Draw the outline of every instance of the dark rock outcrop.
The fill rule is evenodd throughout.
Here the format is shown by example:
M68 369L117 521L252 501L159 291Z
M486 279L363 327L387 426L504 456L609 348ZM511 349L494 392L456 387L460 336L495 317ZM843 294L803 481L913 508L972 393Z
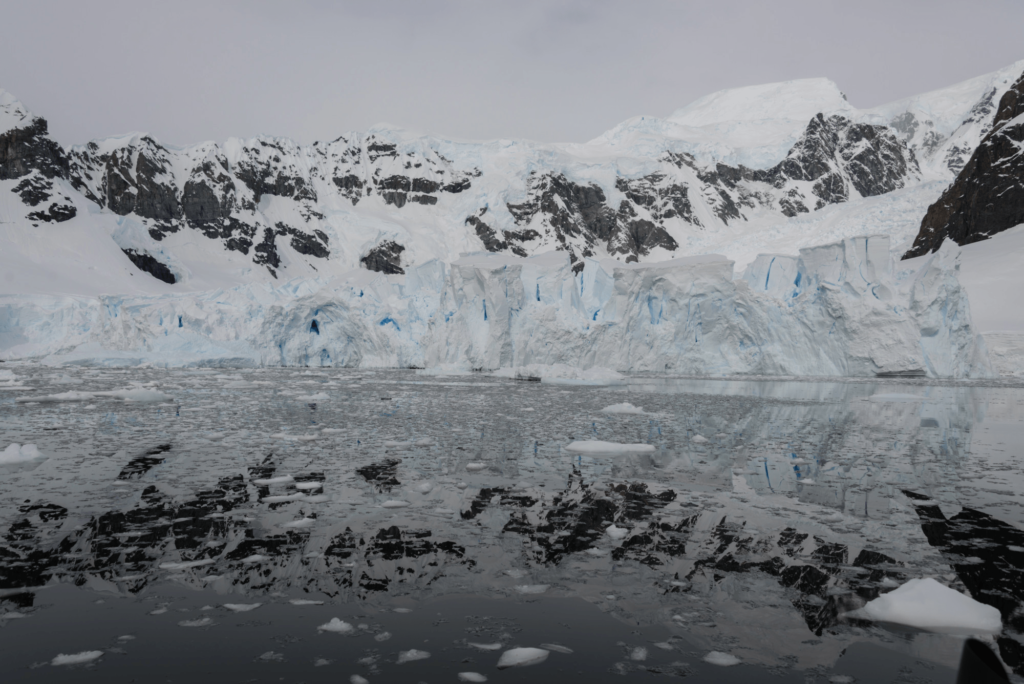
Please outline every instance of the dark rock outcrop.
M68 178L68 160L59 144L48 137L48 124L44 118L34 117L27 121L25 127L14 128L0 134L0 180L14 179L27 175L33 171L37 171L46 179Z
M400 255L406 248L402 245L393 241L385 241L372 248L367 255L361 258L360 262L369 270L389 274L404 274L404 270L400 265L401 260Z
M947 236L960 245L978 242L1024 222L1024 119L1020 118L1024 111L1024 74L1000 99L991 130L983 139L955 180L928 210L911 249L904 255L905 259L925 255L938 249Z
M176 278L172 271L163 263L159 261L148 253L132 249L121 249L124 253L132 262L136 267L158 279L169 284L176 284Z

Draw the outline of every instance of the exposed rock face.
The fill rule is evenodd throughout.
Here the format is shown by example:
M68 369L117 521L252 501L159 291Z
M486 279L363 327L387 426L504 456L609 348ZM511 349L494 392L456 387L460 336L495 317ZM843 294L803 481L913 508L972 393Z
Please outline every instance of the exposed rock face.
M141 270L148 273L159 280L171 284L176 283L176 278L172 271L163 263L159 261L150 254L131 249L122 250L129 259Z
M400 265L401 260L400 255L405 250L404 246L393 241L385 241L376 246L365 256L359 260L368 270L389 274L404 274L405 270Z
M0 134L0 180L23 179L12 190L27 207L41 207L25 216L32 222L61 222L69 220L77 214L77 210L69 197L58 194L54 181L68 179L68 160L62 148L48 137L48 125L45 119L31 115L20 107L20 102L0 103L0 115L20 119L15 126Z
M961 245L977 242L1024 222L1024 116L1024 75L1001 98L993 123L992 130L981 142L955 180L928 210L913 245L903 258L912 258L936 251L947 236Z

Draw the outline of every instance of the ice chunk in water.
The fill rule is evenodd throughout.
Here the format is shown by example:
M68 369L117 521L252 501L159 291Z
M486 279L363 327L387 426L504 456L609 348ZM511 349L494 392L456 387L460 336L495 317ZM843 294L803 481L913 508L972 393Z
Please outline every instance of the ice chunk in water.
M612 414L642 414L644 413L643 409L635 406L627 402L614 404L601 409L601 413Z
M705 437L699 434L696 434L691 437L691 442L698 444L708 443L706 442L710 441Z
M257 485L264 486L290 483L295 481L292 475L287 475L270 478L257 479L252 482Z
M585 440L583 441L575 441L566 446L565 450L573 453L602 455L625 454L650 453L655 451L655 446L646 444L627 444L595 440Z
M486 651L494 651L499 650L503 647L501 643L479 643L469 642L467 645L476 649Z
M629 528L620 528L613 524L607 527L605 531L607 535L613 539L618 540L625 538L629 533Z
M189 621L189 620L178 622L179 626L184 627L202 627L209 626L214 624L212 619L208 617L203 618Z
M416 491L422 494L427 494L431 492L434 487L433 483L429 482L424 482L415 486Z
M383 503L382 506L383 508L392 509L408 507L410 505L408 502L399 500L390 500Z
M0 452L0 464L7 463L15 463L29 461L43 457L35 444L30 444L20 445L16 443L12 443L2 452Z
M357 674L350 676L350 684L369 684L369 680Z
M316 518L307 518L305 517L299 520L289 522L282 525L282 527L290 529L303 529L311 527L316 523Z
M59 654L51 660L51 666L72 665L76 665L91 662L99 658L103 655L103 651L99 650L94 650L90 651L85 651L73 654Z
M497 667L501 669L526 666L538 664L545 661L549 655L549 651L540 648L524 647L510 649L504 652L497 663Z
M402 664L408 662L430 658L430 653L428 652L415 649L411 649L406 651L400 651L397 663Z
M459 680L465 682L487 682L487 677L482 674L474 672L459 672L458 675Z
M473 472L480 471L486 468L486 464L479 462L472 462L466 464L466 470Z
M731 666L736 665L742 662L739 658L727 653L717 651L713 651L706 654L703 659L707 663L720 666Z
M550 585L542 584L538 585L516 585L515 590L521 594L540 594L546 592Z
M313 481L308 482L300 482L295 484L296 489L303 490L315 490L323 487L323 482Z
M379 633L374 636L375 641L381 642L389 640L392 636L390 632L385 631Z
M869 602L862 608L847 614L852 616L907 625L931 631L970 633L986 633L997 634L1002 630L1001 616L996 608L979 602L930 578L910 580L900 587Z
M350 634L356 629L349 623L343 621L336 617L330 620L329 622L319 626L317 631L324 631L342 634Z
M291 599L290 602L293 605L298 606L319 605L323 605L324 601L319 600L301 599Z
M639 662L647 660L648 654L648 650L644 647L638 646L631 649L629 656L631 660Z
M572 654L573 650L567 647L557 644L549 643L545 643L540 645L543 649L557 652L565 654Z
M242 612L248 612L260 607L263 603L245 604L235 604L223 604L223 607L233 612L241 613Z

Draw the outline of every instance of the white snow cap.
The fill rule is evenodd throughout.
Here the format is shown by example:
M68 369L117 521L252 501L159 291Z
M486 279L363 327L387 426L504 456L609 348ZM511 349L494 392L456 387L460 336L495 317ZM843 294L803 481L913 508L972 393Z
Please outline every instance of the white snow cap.
M906 625L937 632L969 634L979 633L996 634L1002 630L1001 616L996 608L979 602L930 578L910 580L900 587L869 602L861 609L850 612L851 616Z

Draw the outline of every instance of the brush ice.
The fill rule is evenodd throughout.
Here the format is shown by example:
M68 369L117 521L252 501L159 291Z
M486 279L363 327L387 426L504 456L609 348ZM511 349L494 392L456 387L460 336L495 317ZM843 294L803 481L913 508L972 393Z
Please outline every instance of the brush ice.
M425 651L414 649L409 650L400 652L397 660L397 664L402 664L408 662L430 658L430 653Z
M534 665L544 662L549 655L549 651L539 648L525 647L511 649L504 652L501 656L497 664L497 668L501 669Z
M998 634L1002 628L1000 612L995 607L981 603L930 578L910 580L898 588L869 602L862 608L852 613L856 617L907 625L930 631L966 633L981 633Z
M651 453L656 450L653 445L643 444L626 444L595 440L587 440L583 441L575 441L566 446L564 450L575 453L597 455L633 454L644 453Z
M601 409L601 413L612 414L642 414L644 411L640 408L635 406L625 401L624 403L614 404Z
M272 478L266 478L253 480L254 484L264 486L280 484L285 484L294 482L294 478L290 474L285 476L280 476Z
M313 526L317 523L315 518L303 518L298 520L293 521L283 524L282 527L289 529L305 529Z
M16 443L12 443L2 452L0 452L0 464L25 462L41 458L42 456L35 444L29 444L21 445Z
M102 656L104 652L99 650L85 651L73 654L59 654L51 660L51 666L77 665L87 663L96 660Z
M249 612L258 608L263 604L261 603L255 603L251 604L223 604L223 607L233 612L239 613L244 612Z
M717 651L713 651L706 654L703 658L704 662L715 665L722 666L733 666L741 663L742 661L734 655Z
M350 634L355 630L354 626L336 617L330 620L329 622L319 626L317 631L323 631L342 634Z

